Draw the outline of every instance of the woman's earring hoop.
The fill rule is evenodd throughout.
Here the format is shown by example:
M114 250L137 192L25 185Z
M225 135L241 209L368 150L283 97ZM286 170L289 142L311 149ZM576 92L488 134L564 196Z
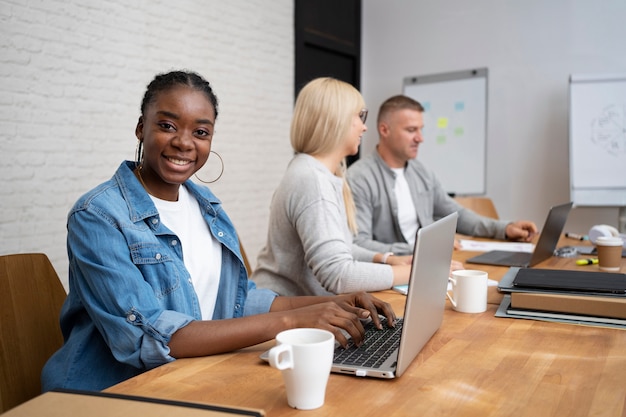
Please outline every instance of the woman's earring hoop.
M222 158L220 154L214 151L210 151L210 153L212 153L216 155L219 159L221 164L221 169L220 173L217 178L211 181L206 181L202 179L197 174L194 174L197 179L201 182L206 184L210 184L215 182L219 180L221 177L224 171L224 163Z

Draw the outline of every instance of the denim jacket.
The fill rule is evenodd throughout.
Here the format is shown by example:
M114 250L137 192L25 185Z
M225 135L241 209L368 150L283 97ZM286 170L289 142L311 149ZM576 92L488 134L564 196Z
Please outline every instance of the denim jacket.
M81 197L68 214L69 293L61 311L61 328L65 341L64 346L52 356L45 366L42 375L43 391L58 388L100 390L175 359L169 354L168 342L175 332L192 321L201 319L200 307L190 276L183 263L183 249L177 236L161 223L158 210L133 173L134 161L124 161L112 178ZM257 287L248 280L235 229L218 200L209 189L187 181L184 185L198 201L212 235L223 245L221 277L213 319L226 319L267 312L277 294Z

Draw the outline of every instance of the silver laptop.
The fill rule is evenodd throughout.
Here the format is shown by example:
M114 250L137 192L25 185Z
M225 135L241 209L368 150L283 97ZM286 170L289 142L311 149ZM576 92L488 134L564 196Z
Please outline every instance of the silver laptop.
M514 267L531 267L553 256L555 250L566 222L567 218L572 207L572 202L570 202L552 207L549 212L544 226L534 250L533 253L512 251L493 250L471 258L466 261L468 263L494 265Z
M383 324L383 330L378 330L372 324L366 332L365 341L359 348L352 346L345 349L337 345L332 371L338 373L383 378L393 378L401 376L413 360L441 325L443 318L448 280L458 214L454 213L428 226L419 229L416 240L405 308L403 317L394 330ZM384 346L373 342L371 335L383 335L383 341L393 348L385 352L386 356L381 356ZM346 360L337 362L339 356L347 356ZM260 357L267 361L267 351ZM380 363L372 366L371 361Z
M384 378L392 378L401 376L421 350L439 328L443 320L448 280L458 214L454 213L418 230L414 252L404 313L400 323L396 325L397 330L387 337L386 342L391 344L392 348L387 354L387 358L379 357L381 349L376 349L377 344L373 343L367 332L366 339L360 348L351 347L347 349L337 346L332 371L339 373ZM390 331L374 329L367 331L374 335ZM341 356L348 356L347 360L339 361ZM370 365L373 360L380 365ZM366 357L370 354L374 359Z

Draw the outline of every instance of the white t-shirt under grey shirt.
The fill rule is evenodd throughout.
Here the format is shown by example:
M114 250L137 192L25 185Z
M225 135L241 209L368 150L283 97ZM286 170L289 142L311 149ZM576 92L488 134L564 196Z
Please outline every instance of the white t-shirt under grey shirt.
M404 175L405 168L392 168L392 171L396 174L394 189L398 206L398 221L403 235L409 244L414 245L418 226L417 212L411 197L409 186Z

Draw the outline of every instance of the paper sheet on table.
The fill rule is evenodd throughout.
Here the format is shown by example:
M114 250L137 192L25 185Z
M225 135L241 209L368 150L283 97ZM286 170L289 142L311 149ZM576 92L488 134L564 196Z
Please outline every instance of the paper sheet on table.
M474 251L488 251L495 250L510 251L527 252L531 253L534 249L534 245L532 243L514 242L503 242L483 241L463 239L460 239L459 242L461 246L461 250Z

